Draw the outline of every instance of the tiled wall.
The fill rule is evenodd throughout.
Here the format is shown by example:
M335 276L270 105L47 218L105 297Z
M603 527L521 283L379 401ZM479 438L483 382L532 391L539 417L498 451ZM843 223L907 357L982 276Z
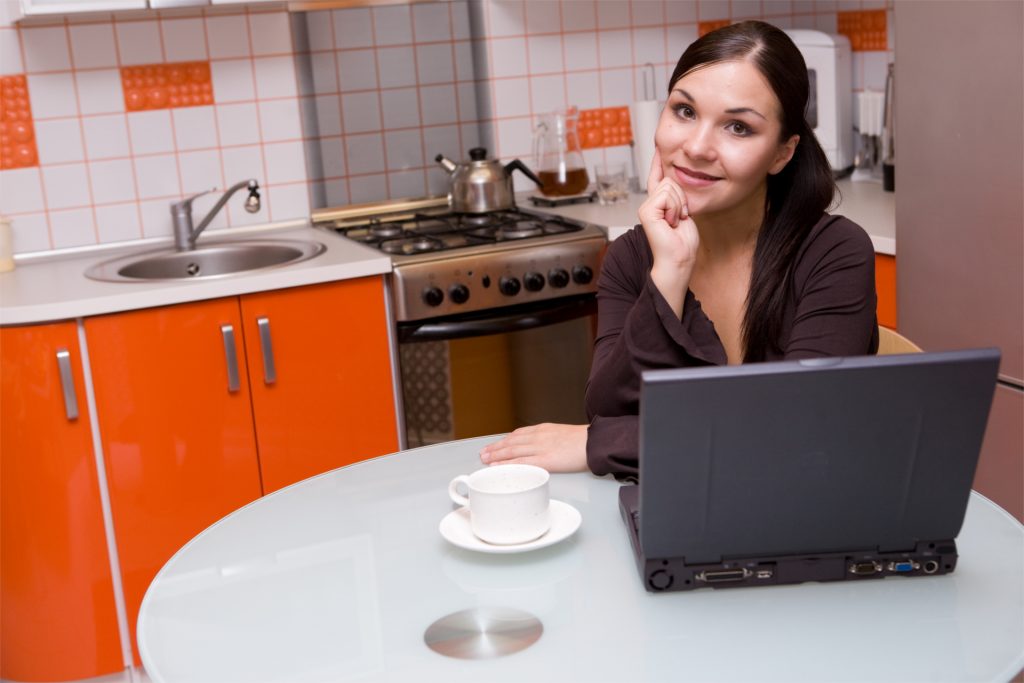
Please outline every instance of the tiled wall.
M264 185L264 209L256 215L243 212L238 196L211 228L306 217L311 207L444 192L447 178L432 160L438 152L460 160L479 142L501 159L520 157L530 163L532 132L537 115L569 104L584 109L625 105L651 91L646 62L653 65L654 92L661 98L678 55L703 31L719 22L759 17L778 25L835 32L868 13L887 9L888 38L882 51L875 38L854 54L854 87L881 89L892 53L891 0L461 0L289 14L280 6L250 6L74 16L14 24L12 0L0 0L0 212L14 219L15 252L25 253L170 235L169 203L186 195L254 176ZM587 161L629 159L628 146L586 150ZM196 202L197 216L215 200L212 195Z

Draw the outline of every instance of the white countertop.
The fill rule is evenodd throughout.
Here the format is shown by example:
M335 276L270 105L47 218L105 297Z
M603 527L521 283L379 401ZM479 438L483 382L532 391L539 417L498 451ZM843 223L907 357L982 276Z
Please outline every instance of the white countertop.
M308 261L218 278L184 281L132 282L102 282L85 278L84 271L93 264L125 254L156 249L169 245L147 244L22 262L12 271L0 274L0 325L30 324L210 299L387 273L391 270L390 258L382 253L303 222L203 234L199 242L253 239L286 239L316 241L325 245L326 251Z
M837 182L839 190L839 205L830 213L843 215L863 227L871 238L875 251L880 254L895 255L895 193L884 192L880 183L868 182L852 182L848 178ZM609 206L601 206L597 202L571 205L553 208L533 206L528 193L517 197L518 205L524 209L548 212L593 224L605 229L609 239L615 239L631 229L637 222L637 211L646 198L646 194L631 194L626 202Z

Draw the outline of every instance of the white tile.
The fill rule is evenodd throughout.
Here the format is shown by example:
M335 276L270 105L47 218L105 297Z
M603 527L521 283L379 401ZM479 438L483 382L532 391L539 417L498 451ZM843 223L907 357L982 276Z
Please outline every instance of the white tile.
M633 0L631 7L631 12L632 24L635 26L655 26L662 27L665 23L665 16L664 7L665 3L660 0Z
M665 14L667 23L671 24L676 23L697 22L697 2L686 0L668 0L665 4Z
M447 3L421 3L412 5L413 21L416 42L446 41L451 39L451 22L449 14L449 8Z
M135 157L135 165L137 189L140 199L148 199L160 197L173 197L181 194L178 167L175 155L162 155L139 157Z
M696 25L690 24L686 25L677 25L669 26L667 30L667 61L676 62L682 55L691 43L695 42L698 37L698 30Z
M374 173L385 170L385 160L383 138L379 133L365 135L354 135L346 136L344 143L348 167L351 173L361 174Z
M302 143L297 141L268 144L264 144L264 153L266 161L268 184L287 182L306 181L305 157Z
M171 216L166 199L139 201L139 211L141 215L143 236L147 238L169 236L173 234Z
M24 50L25 68L28 73L65 70L71 68L71 63L68 46L68 37L64 26L56 27L24 27L21 32Z
M500 77L527 75L527 59L526 42L524 38L503 38L490 41L491 76Z
M397 5L395 6L376 7L372 9L376 40L377 46L390 45L403 45L412 43L412 28L410 7L406 5Z
M415 56L412 46L382 48L376 51L377 58L376 62L379 66L380 88L403 87L416 85L416 72L413 67ZM338 53L340 57L347 53ZM373 78L372 71L369 76Z
M492 122L477 122L479 123L464 124L460 126L460 131L462 146L462 152L459 158L468 158L468 152L475 147L483 147L492 152L494 151L496 145L494 127Z
M349 203L347 180L336 180L334 181L328 181L323 184L324 186L327 206L336 206L345 205Z
M71 73L27 75L27 79L30 103L33 117L36 119L65 116L75 116L78 112L73 80Z
M350 199L351 203L361 203L381 200L388 198L386 179L384 174L360 176L349 177Z
M770 17L780 15L789 15L792 11L792 5L790 0L763 0L763 12L766 17Z
M49 250L53 248L50 240L47 216L44 212L34 214L25 214L12 217L13 249L14 253L19 254Z
M76 72L74 76L80 110L83 115L120 112L125 111L124 96L119 70L104 70Z
M381 130L381 118L379 97L377 92L363 93L345 94L341 95L343 121L346 133L355 133Z
M795 13L811 13L815 11L815 6L816 0L792 0L792 11Z
M210 64L211 69L212 83L216 102L221 103L236 101L247 101L255 99L255 88L253 80L253 66L251 61L247 59L239 59L237 60L214 61Z
M627 105L632 102L633 82L633 76L630 69L603 70L601 74L602 102L602 107L609 107Z
M562 18L562 23L564 31L587 31L592 30L597 27L596 8L593 2L573 2L563 5Z
M560 75L530 77L530 83L532 110L536 113L543 113L565 108L566 104L565 79Z
M68 31L70 38L72 55L74 66L79 69L90 68L111 67L117 65L117 57L112 23L69 26Z
M837 15L834 13L816 14L815 21L815 29L827 33L837 33Z
M558 73L564 70L562 39L561 35L544 35L527 38L530 70L530 74Z
M245 57L250 56L249 33L245 15L233 15L231 16L215 16L206 18L207 32L210 57L214 59Z
M87 206L91 203L90 199L88 177L85 163L76 163L56 166L46 166L41 169L47 204L47 208L51 210L56 209Z
M192 206L194 223L196 225L203 221L219 199L221 193L217 191L200 196L195 199ZM228 226L228 217L227 204L225 207L218 211L204 230L208 233ZM237 201L240 194L243 198L246 194L241 192L232 197L232 200ZM211 189L207 186L206 190Z
M115 23L121 66L162 63L164 59L161 47L162 44L158 21L127 21Z
M400 131L390 131L385 133L385 145L387 169L390 171L424 167L423 139L420 128Z
M464 122L477 120L478 116L477 105L477 90L474 84L468 83L457 85L458 107L459 119Z
M123 158L104 161L94 161L89 164L89 174L92 186L93 204L106 204L131 201L135 200L134 172L131 160Z
M93 216L91 209L87 208L81 208L63 211L51 211L49 217L54 249L60 249L93 244L97 242Z
M318 93L335 93L339 90L335 55L333 51L314 53L310 55L310 67L313 83L313 92Z
M884 92L888 68L888 56L886 52L882 51L868 51L863 53L863 87Z
M630 14L630 9L628 0L597 0L596 4L597 10L597 26L601 29L620 29L628 27L631 21Z
M222 175L219 154L217 150L201 150L203 151L185 152L179 154L178 159L181 181L181 192L185 195L191 195L217 188L223 187L225 182ZM201 217L197 208L196 215L197 219Z
M258 96L262 98L283 97L294 97L298 94L294 63L290 55L281 57L261 57L253 59Z
M459 120L455 86L451 85L437 85L420 87L420 96L423 125L454 123Z
M642 65L646 63L658 64L666 61L665 41L665 32L663 28L643 28L633 29L633 49L635 64Z
M320 140L320 149L322 164L324 178L336 178L343 177L346 173L346 152L343 139L340 137L335 138L325 138Z
M174 140L171 125L170 110L153 110L155 111L135 112L127 114L129 133L133 152L137 155L172 151L174 147Z
M416 50L416 57L418 78L419 84L431 84L453 82L455 78L455 74L451 47L448 43L429 45L417 45Z
M259 143L260 139L257 111L254 103L216 105L217 123L220 135L220 143L221 147Z
M206 60L208 56L206 43L207 43L204 21L201 17L184 19L162 20L161 25L167 62Z
M798 15L794 15L792 23L792 28L811 29L815 29L816 22L815 21L815 15L811 14L802 14Z
M329 9L304 13L309 41L309 47L311 51L328 50L334 50L333 33L330 13Z
M218 146L217 128L213 106L201 106L197 107L187 107L172 109L173 127L177 149L182 150L207 149Z
M564 4L557 2L529 2L525 4L526 24L526 30L527 34L552 33L559 33L561 29L561 11L571 11L571 2L569 7L559 8Z
M442 197L448 194L450 186L450 177L442 168L430 168L427 173L427 190L428 196L437 197Z
M354 8L352 9L335 10L332 17L334 25L335 46L339 49L347 48L366 47L373 46L373 27L369 8Z
M571 33L564 36L565 46L564 50L565 58L565 67L567 71L595 69L598 65L597 37L595 33Z
M390 197L394 199L407 198L416 198L426 196L426 178L423 170L405 171L393 172L388 174L388 182L390 190Z
M494 93L496 111L500 117L524 116L530 114L530 99L529 82L527 78L511 78L492 81Z
M497 36L520 35L524 33L525 22L524 11L524 4L522 0L492 0L489 4L490 35Z
M453 44L456 73L457 79L461 81L476 79L476 70L473 58L473 51L472 44L468 42L457 42Z
M4 27L0 27L0 75L21 74L25 72L21 52L20 42L17 31L11 28Z
M452 37L456 40L462 40L469 39L472 35L472 31L470 25L470 17L468 3L464 1L449 2L450 14L452 21Z
M269 220L278 221L301 218L308 218L310 214L309 190L306 183L296 183L285 185L276 185L266 189L267 200L269 207Z
M598 72L591 71L572 74L567 77L567 104L576 106L581 109L590 109L602 107L599 76Z
M42 193L42 181L39 168L26 168L0 171L0 214L14 214L38 211L46 208Z
M373 49L346 50L337 52L338 83L342 92L374 89L378 88L376 57Z
M531 122L527 117L517 119L502 119L497 122L498 140L498 146L497 153L503 161L518 157L527 158L532 152L532 146L533 132Z
M603 31L598 33L598 40L600 64L602 69L633 65L633 59L630 41L630 32L627 30Z
M297 100L273 100L259 102L260 120L264 142L293 140L297 140L303 137L298 104Z
M786 15L782 16L767 17L766 21L779 28L784 29L788 29L793 28L793 20L791 16Z
M338 135L342 134L342 119L341 112L340 97L336 95L327 95L314 97L314 104L319 131L320 135L324 137Z
M39 159L41 165L82 161L84 157L84 151L80 127L78 119L56 119L58 120L35 121L35 134Z
M762 17L762 5L761 0L732 0L731 9L731 17L734 19L755 19Z
M382 114L383 128L388 129L420 126L419 107L415 88L406 89L382 91L380 95L382 108Z
M435 162L433 160L437 154L443 154L450 159L458 161L463 158L460 140L459 125L437 126L425 129L423 133L426 146L427 165L432 167Z
M276 55L292 53L291 31L287 12L254 13L249 15L249 23L251 34L252 47L255 55Z
M699 20L703 21L729 19L729 0L699 0L697 9Z
M222 159L225 181L229 184L233 184L247 178L255 178L263 185L265 185L263 154L260 147L237 147L222 150ZM230 225L246 225L259 223L268 221L265 212L251 214L245 211L243 207L246 194L240 191L227 206Z
M837 11L838 7L837 0L815 0L814 4L816 13L832 12Z
M129 203L95 207L96 225L99 241L104 244L138 239L142 237L138 207L136 203Z

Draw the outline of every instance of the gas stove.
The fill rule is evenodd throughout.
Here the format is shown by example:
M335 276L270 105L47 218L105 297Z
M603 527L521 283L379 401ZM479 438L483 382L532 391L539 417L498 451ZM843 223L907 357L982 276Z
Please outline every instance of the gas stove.
M393 267L392 288L397 323L467 315L500 308L521 306L570 297L593 296L606 238L598 227L538 212L515 209L479 214L461 214L450 212L445 197L420 200L381 203L315 211L314 224L391 255Z

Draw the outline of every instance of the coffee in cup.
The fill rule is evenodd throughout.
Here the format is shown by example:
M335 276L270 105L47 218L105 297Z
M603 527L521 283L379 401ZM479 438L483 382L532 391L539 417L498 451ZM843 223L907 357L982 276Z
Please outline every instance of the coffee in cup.
M549 500L549 473L541 467L519 464L507 464L483 468L471 474L457 476L449 483L449 495L455 503L468 507L472 533L485 542L498 545L511 545L529 542L542 536L550 527ZM460 486L464 486L468 495L462 495L459 491Z

